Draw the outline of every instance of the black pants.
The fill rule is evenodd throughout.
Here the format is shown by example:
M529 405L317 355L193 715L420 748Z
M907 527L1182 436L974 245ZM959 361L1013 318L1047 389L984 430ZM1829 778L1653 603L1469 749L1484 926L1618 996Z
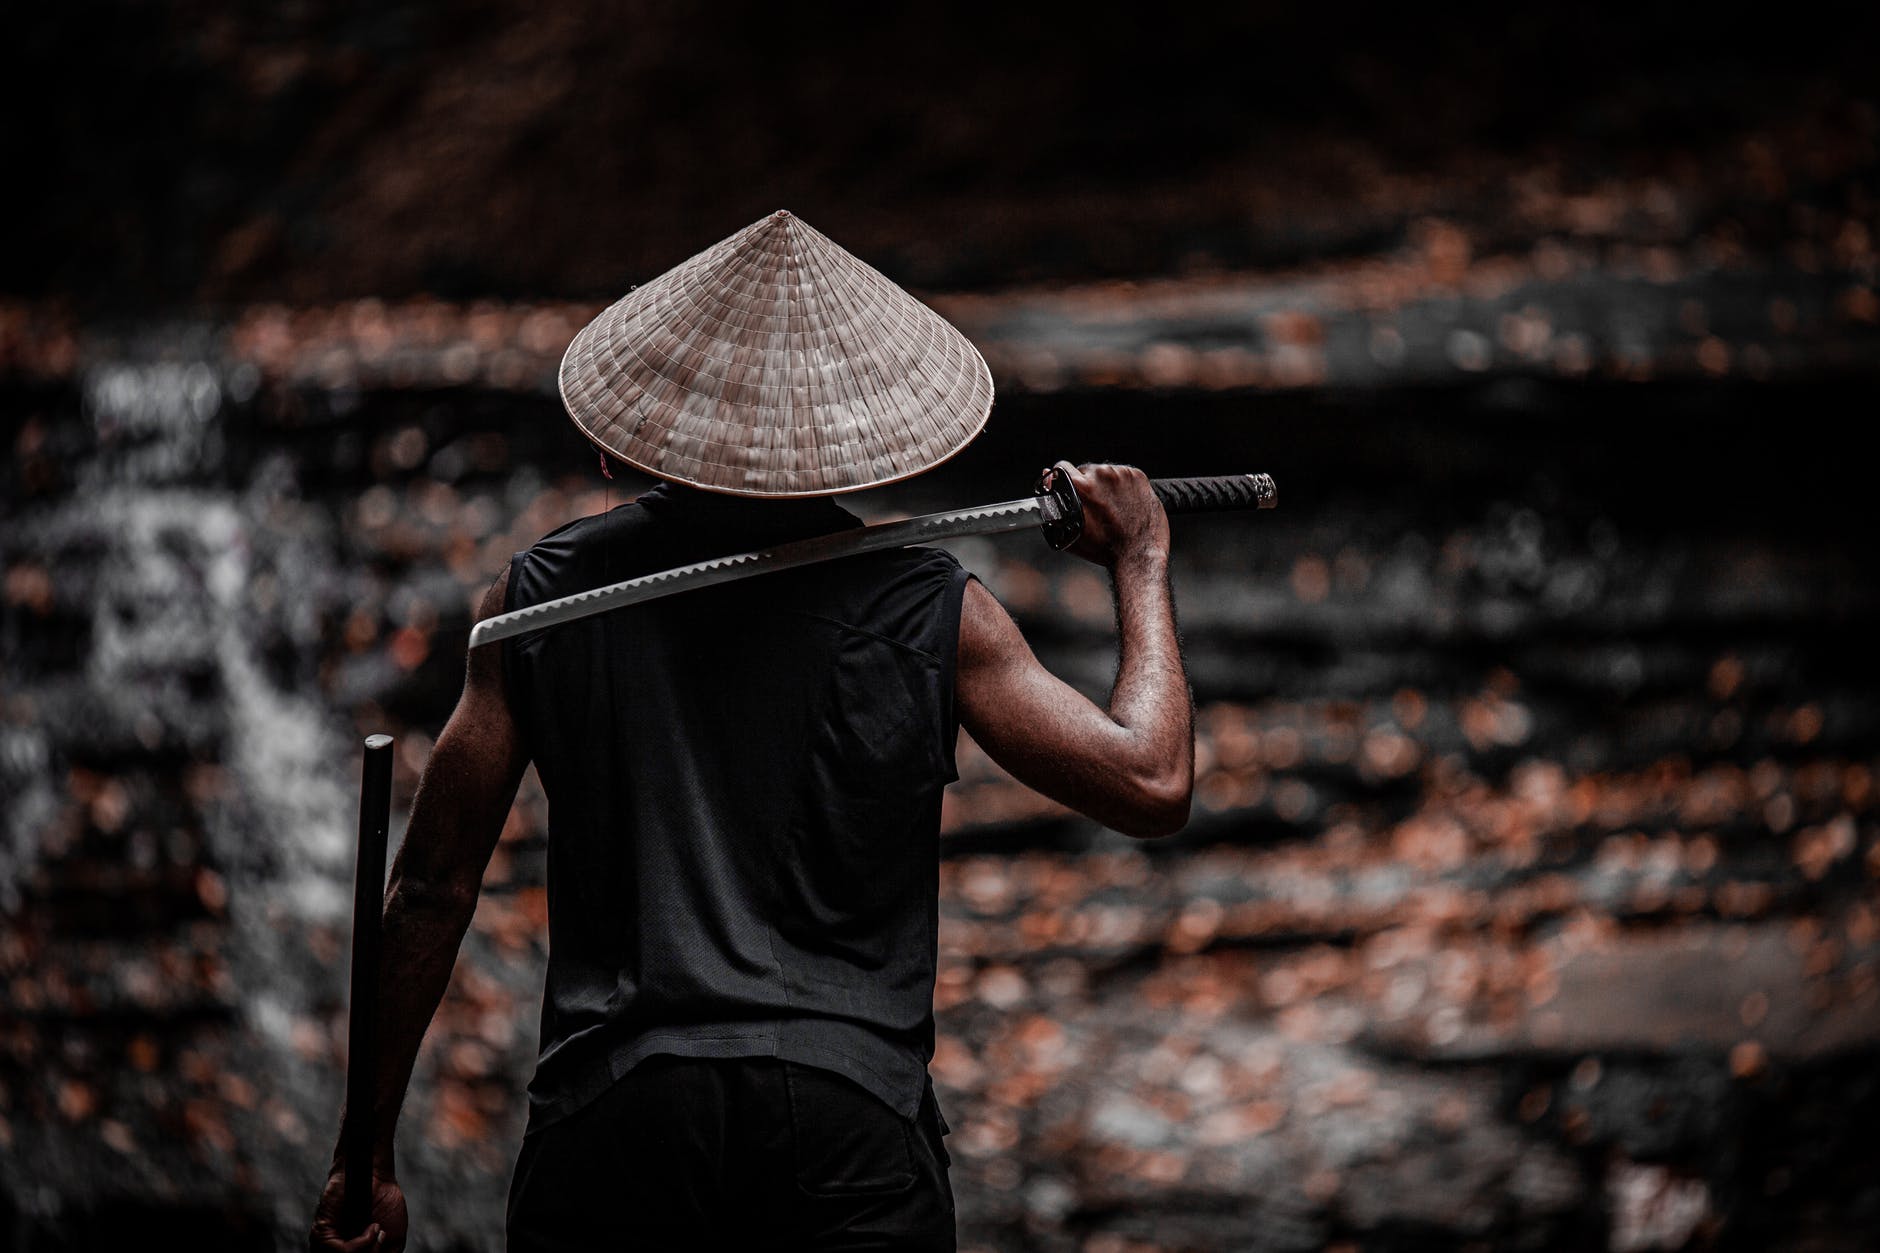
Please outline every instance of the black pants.
M767 1057L701 1059L659 1055L644 1060L584 1110L525 1138L510 1189L507 1244L512 1253L571 1253L590 1250L955 1250L954 1209L945 1150L931 1093L911 1123L866 1090L835 1072Z

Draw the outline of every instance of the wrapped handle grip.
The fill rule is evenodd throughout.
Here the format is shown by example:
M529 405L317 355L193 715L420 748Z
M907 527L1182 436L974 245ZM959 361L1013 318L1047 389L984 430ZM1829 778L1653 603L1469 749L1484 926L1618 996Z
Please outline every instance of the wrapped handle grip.
M1276 484L1269 474L1239 474L1219 476L1153 479L1149 485L1168 513L1186 513L1275 508L1277 504ZM1077 540L1083 525L1083 508L1069 476L1048 468L1040 474L1035 488L1043 506L1042 532L1053 549L1064 550Z
M1151 483L1152 490L1169 513L1189 513L1277 507L1277 492L1274 480L1268 474L1240 474L1220 476L1154 479Z

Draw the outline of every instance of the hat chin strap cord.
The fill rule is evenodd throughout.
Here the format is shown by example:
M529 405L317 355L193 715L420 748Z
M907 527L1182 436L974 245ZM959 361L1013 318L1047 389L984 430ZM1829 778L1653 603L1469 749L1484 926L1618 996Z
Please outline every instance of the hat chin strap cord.
M694 563L585 591L485 619L471 630L471 648L686 591L869 552L960 537L1018 531L1037 526L1051 547L1061 550L1074 543L1082 531L1083 511L1070 476L1048 469L1039 476L1037 495L995 504L883 523ZM1150 480L1152 490L1170 515L1274 508L1278 502L1275 481L1266 473Z

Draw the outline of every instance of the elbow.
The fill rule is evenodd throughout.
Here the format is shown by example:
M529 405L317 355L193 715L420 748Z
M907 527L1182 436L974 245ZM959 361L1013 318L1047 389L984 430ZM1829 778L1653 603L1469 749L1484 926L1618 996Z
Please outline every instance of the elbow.
M389 887L388 897L410 913L447 917L467 916L474 912L480 892L480 883L462 875L446 873L434 874L415 873L403 867L396 867Z
M1178 773L1171 771L1142 781L1136 786L1126 825L1117 828L1124 834L1140 839L1158 839L1175 834L1185 827L1190 817L1193 787L1192 772L1185 770Z

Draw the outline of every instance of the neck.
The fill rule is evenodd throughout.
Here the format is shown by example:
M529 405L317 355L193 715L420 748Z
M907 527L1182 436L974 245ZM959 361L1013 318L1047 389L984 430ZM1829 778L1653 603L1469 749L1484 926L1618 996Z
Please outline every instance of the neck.
M807 526L816 529L835 529L860 523L856 517L827 496L779 498L747 497L713 492L673 482L662 482L639 497L637 502L662 516L699 522L726 522L742 527L795 529Z

